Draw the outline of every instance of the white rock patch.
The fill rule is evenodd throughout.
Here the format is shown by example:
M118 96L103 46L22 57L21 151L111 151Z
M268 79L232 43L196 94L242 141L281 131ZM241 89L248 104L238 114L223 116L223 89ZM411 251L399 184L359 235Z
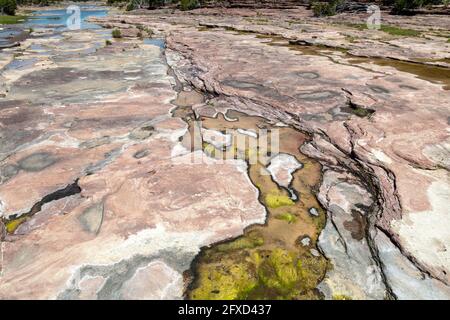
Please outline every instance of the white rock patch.
M427 191L429 201L432 207L429 211L411 212L405 215L403 219L394 221L390 224L399 235L402 243L406 249L422 262L433 268L435 268L442 272L450 273L450 232L448 227L450 224L450 185L442 181L435 181L430 186Z
M271 159L269 166L267 168L275 182L282 187L288 188L293 178L292 174L297 170L303 167L303 166L294 156L287 154L280 153Z

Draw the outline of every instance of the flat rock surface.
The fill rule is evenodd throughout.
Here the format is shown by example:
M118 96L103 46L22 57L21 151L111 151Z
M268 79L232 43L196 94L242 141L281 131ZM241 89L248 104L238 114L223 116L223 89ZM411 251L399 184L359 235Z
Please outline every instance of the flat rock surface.
M344 167L357 181L363 175L362 184L378 202L368 209L370 223L385 231L401 249L402 253L418 268L446 285L450 283L449 233L444 226L448 224L449 174L448 169L450 100L448 58L450 53L446 35L448 31L448 18L444 16L401 18L390 17L383 13L383 23L392 27L415 30L417 35L397 35L383 29L377 30L358 29L353 22L364 23L368 15L358 14L352 23L346 14L329 19L314 19L309 11L299 8L290 10L202 9L194 11L188 16L183 13L121 16L114 19L125 19L127 23L142 23L167 35L167 42L169 61L180 78L202 90L224 95L224 102L228 107L293 125L313 134L312 142L303 147L303 151L339 171ZM379 275L392 296L396 296L382 270ZM341 191L342 197L352 199L350 187ZM374 247L369 255L376 255L376 246L368 236L368 245ZM170 58L170 52L182 53L183 58ZM335 215L353 214L348 208ZM383 294L381 289L373 298L380 298ZM379 289L369 288L363 295L371 295L369 291ZM329 208L329 214L337 211Z
M211 160L196 166L189 161L190 150L173 153L188 126L180 119L171 117L170 111L176 107L172 102L178 97L174 89L175 79L169 75L161 47L145 44L140 40L119 41L107 46L104 39L110 37L102 30L63 33L51 40L28 39L24 46L26 59L36 59L18 72L13 67L2 73L9 94L0 101L1 155L0 215L7 223L8 234L2 234L0 269L0 299L182 299L185 284L182 274L190 268L191 262L202 246L240 235L248 225L265 222L265 208L257 201L257 192L246 175L246 163L238 160L221 163ZM38 44L44 47L45 56L31 50ZM10 227L24 216L17 228Z
M302 153L322 163L322 183L316 194L328 217L316 248L307 248L313 257L323 255L333 265L318 288L325 299L425 299L450 298L449 168L450 70L449 17L443 16L392 17L382 12L383 25L413 30L414 35L400 35L385 30L368 30L360 26L367 18L367 14L342 15L330 18L314 18L311 11L304 8L284 9L229 9L207 8L189 12L141 11L90 20L122 30L124 39L111 39L111 30L101 29L64 32L36 31L36 36L24 40L20 47L0 50L0 241L0 299L180 299L188 282L183 276L202 247L241 235L246 227L266 221L266 210L258 199L258 190L249 180L246 163L241 160L216 161L199 150L187 149L181 141L189 126L173 110L194 107L198 116L231 115L230 109L309 133L310 139L300 147ZM293 172L302 166L288 159L274 158L270 172L280 187L289 188ZM224 132L203 130L206 142L222 149L230 144ZM138 29L154 35L152 42L138 38ZM314 218L322 208L307 208ZM192 162L193 157L204 159L199 165ZM239 132L254 137L255 131Z

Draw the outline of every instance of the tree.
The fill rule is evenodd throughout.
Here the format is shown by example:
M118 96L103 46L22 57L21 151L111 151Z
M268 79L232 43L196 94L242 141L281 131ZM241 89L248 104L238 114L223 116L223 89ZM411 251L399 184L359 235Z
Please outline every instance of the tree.
M16 0L0 0L0 13L2 14L11 15L15 15L15 12L17 8Z

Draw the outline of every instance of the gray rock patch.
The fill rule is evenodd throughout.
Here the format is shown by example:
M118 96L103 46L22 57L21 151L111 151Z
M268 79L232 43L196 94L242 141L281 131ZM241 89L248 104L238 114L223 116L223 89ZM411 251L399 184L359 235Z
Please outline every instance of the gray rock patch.
M338 96L338 93L337 93L333 91L313 91L315 92L310 92L298 94L295 97L298 99L309 101L318 101L325 100Z
M148 138L152 135L154 131L154 127L152 126L143 126L145 127L138 128L134 130L130 133L129 138L135 140L144 140Z
M307 79L316 79L320 77L318 73L312 72L300 72L296 73L300 78Z
M195 253L182 251L178 248L174 248L170 250L165 250L158 253L147 256L137 255L129 259L121 261L115 264L109 265L89 265L81 267L77 276L73 277L69 288L65 290L58 295L58 299L67 300L79 299L81 291L77 285L84 277L102 277L106 281L97 293L97 298L103 300L113 300L122 299L122 288L125 283L134 276L137 270L153 261L158 260L162 261L178 272L182 273L189 268Z
M15 165L8 164L1 168L0 169L0 183L3 183L7 181L13 177L18 173L20 169Z
M369 85L368 87L373 91L376 93L389 93L389 90L386 89L380 86Z
M109 138L111 137L105 136L104 137L88 140L80 144L80 148L84 148L89 149L93 148L110 143L111 139Z
M45 152L39 152L41 153L36 153L22 159L18 163L20 168L26 171L33 172L40 171L52 165L57 162L57 160L52 154Z
M88 208L78 217L78 219L82 225L84 230L88 232L93 234L97 234L99 232L103 219L103 213L104 209L103 207L103 203L99 203Z
M149 155L150 153L151 152L147 149L143 149L145 150L141 150L137 152L133 155L134 158L139 159L143 158Z

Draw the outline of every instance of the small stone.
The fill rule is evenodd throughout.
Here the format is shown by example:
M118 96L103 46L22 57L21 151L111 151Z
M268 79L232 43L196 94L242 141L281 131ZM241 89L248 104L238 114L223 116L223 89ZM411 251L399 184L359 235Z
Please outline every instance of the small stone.
M319 213L317 209L315 208L311 208L310 207L309 212L312 216L318 217L319 215Z
M320 254L318 250L314 249L310 249L310 253L315 257L320 257Z
M305 247L310 245L311 244L311 240L310 238L306 236L307 237L305 237L300 241L303 246Z
M145 149L146 150L141 150L135 153L133 157L137 159L140 159L145 157L149 155L149 150Z

